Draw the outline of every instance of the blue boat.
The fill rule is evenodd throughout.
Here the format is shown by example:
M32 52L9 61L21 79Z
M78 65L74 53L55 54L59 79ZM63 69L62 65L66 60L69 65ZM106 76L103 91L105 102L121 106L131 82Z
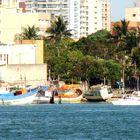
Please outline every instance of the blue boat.
M5 91L5 93L3 90L3 93L0 93L0 105L21 105L32 104L33 101L38 92L38 87L30 89L29 89L25 92L27 93L22 93L21 91L9 92Z

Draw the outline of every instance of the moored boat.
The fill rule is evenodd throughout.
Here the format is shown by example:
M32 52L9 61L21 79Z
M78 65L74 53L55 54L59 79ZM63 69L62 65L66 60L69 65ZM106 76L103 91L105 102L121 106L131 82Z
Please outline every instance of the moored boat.
M82 91L80 89L76 89L74 90L62 91L58 91L58 93L56 94L49 90L45 91L45 95L43 95L39 93L35 98L33 102L35 104L42 104L53 103L51 102L56 103L80 103L83 97Z
M113 95L111 88L112 87L101 85L95 85L97 86L93 86L88 90L84 92L83 97L87 99L89 101L104 101L112 97Z
M114 105L123 105L121 106L126 105L126 106L133 105L140 105L140 97L138 96L136 96L132 94L133 95L125 95L121 98L113 101L111 103Z
M7 92L9 91L4 91L0 93L0 105L21 105L32 104L33 101L38 91L38 87L34 88L28 90L24 93L21 92L23 91L17 91L11 92L13 91L9 92L11 91Z

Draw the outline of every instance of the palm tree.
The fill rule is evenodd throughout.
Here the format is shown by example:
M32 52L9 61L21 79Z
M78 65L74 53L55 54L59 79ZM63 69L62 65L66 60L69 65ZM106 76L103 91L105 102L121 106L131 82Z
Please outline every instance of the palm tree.
M46 30L46 33L51 34L47 37L56 43L60 43L63 38L65 37L69 37L73 34L69 33L71 32L71 30L67 30L67 21L64 21L62 17L60 16L59 15L58 19L57 19L53 22L51 23L51 27Z
M22 38L25 39L30 39L28 40L35 39L39 39L40 38L38 34L39 30L39 27L35 27L35 26L34 24L31 28L28 24L27 28L25 27L22 28L23 32L21 34Z
M117 42L117 46L120 47L125 47L127 42L126 37L129 31L128 30L129 21L127 21L124 19L125 20L121 20L120 24L114 25L112 31L113 29L113 37L116 42Z

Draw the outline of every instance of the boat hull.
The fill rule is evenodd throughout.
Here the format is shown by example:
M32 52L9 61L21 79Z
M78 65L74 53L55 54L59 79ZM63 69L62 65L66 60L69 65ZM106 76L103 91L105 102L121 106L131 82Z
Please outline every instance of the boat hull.
M92 90L86 91L83 96L85 98L89 101L105 101L110 98L112 98L113 94L113 93L109 91L107 87L100 87L102 88L97 88L96 90L96 88Z
M123 105L121 106L126 105L126 106L133 105L131 106L136 105L140 105L140 100L133 98L129 98L125 99L119 99L115 101L112 101L112 104L115 105Z
M80 95L76 97L64 97L54 96L54 103L80 103L83 97L84 96ZM38 95L38 97L36 96L33 102L35 104L46 104L50 103L51 97L47 97L43 96L39 97Z
M28 92L20 95L16 95L16 97L14 94L10 93L4 94L0 94L0 105L21 105L32 104L33 101L36 95L37 95L38 89L37 88L32 90L31 90Z

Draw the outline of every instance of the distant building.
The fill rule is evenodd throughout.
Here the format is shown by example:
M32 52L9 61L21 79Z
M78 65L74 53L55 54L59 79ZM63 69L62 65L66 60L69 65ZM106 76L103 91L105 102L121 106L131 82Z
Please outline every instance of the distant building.
M134 27L135 28L136 27L140 27L140 1L139 0L135 0L134 5L134 7L129 7L125 8L125 20L128 21L129 21L128 29L130 29ZM121 22L119 21L115 22L111 22L111 30L113 26L117 24L120 25Z
M0 42L3 43L8 44L14 43L15 35L18 34L22 33L22 28L25 27L26 29L27 25L31 26L35 25L35 26L40 28L40 30L39 34L41 35L45 35L44 33L47 28L50 27L52 19L53 20L54 20L54 16L50 14L44 13L22 13L21 9L9 8L0 8Z
M110 31L110 27L111 23L110 25L111 21L111 17L110 12L111 8L110 1L108 0L102 0L101 2L102 4L101 5L102 9L101 7L102 11L102 29L106 29L106 30Z
M125 9L125 18L128 22L129 20L129 28L134 27L140 27L140 1L136 0L135 0L134 7L129 7Z
M52 14L56 17L60 16L60 15L64 17L64 21L65 19L68 23L67 29L72 30L72 37L76 39L86 36L99 30L104 29L110 30L110 0L8 0L10 1L6 4L10 7L15 7L20 11L24 13L48 13ZM15 5L15 6L12 5L16 4Z
M140 7L140 0L134 0L134 6L136 7Z

